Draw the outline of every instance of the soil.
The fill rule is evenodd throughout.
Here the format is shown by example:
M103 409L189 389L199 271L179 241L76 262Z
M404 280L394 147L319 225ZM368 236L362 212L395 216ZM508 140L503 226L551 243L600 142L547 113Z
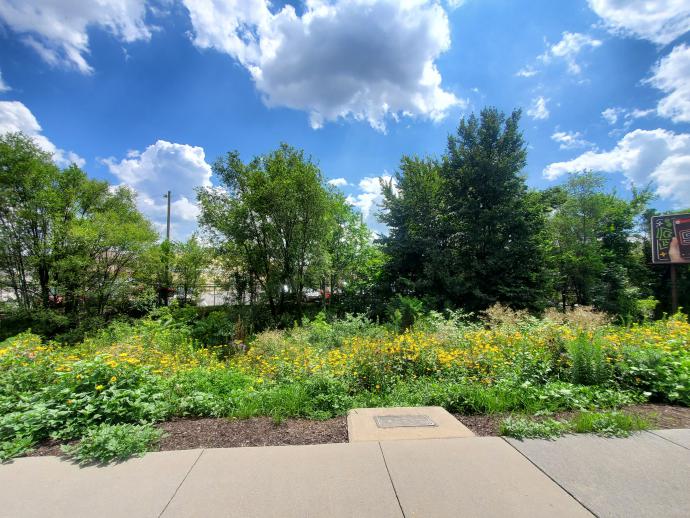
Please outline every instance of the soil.
M348 441L347 428L345 416L322 421L303 419L286 419L277 424L271 418L261 418L243 419L180 419L162 423L158 426L168 434L161 440L160 450L177 450L184 449L259 446L302 445L332 443L342 443Z
M343 443L348 441L346 417L339 417L323 421L288 418L277 424L272 418L259 417L246 419L204 418L200 419L178 419L157 424L167 434L160 443L160 451L171 450L257 446L303 445L333 443ZM623 411L645 417L650 423L652 429L690 428L690 408L657 404L645 404L627 407ZM502 414L469 416L455 413L455 417L478 436L498 436L501 421L507 416ZM35 449L29 456L61 455L60 443L49 440ZM577 412L563 412L550 416L559 419L572 418Z

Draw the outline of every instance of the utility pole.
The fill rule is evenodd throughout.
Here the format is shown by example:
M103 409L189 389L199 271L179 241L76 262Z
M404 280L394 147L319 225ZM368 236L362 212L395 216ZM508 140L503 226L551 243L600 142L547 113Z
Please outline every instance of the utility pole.
M166 239L168 241L170 241L170 224L171 202L171 192L172 191L168 190L166 195L165 196L167 199L167 218Z
M169 189L164 197L167 198L167 213L166 232L165 265L165 272L163 292L163 301L165 306L168 306L169 302L169 294L170 284L169 273L170 243L170 223L171 201L171 192Z

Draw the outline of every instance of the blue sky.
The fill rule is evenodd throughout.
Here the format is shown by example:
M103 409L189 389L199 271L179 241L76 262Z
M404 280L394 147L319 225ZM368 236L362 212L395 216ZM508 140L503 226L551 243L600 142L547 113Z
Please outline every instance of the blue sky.
M335 181L374 226L380 176L393 174L402 154L440 155L461 117L488 105L523 109L523 129L529 145L528 184L539 189L560 183L568 171L589 168L606 172L612 186L625 193L630 183L652 186L659 196L654 205L662 210L690 206L690 3L682 0L583 0L579 1L451 0L319 0L269 3L265 0L105 0L100 4L67 0L0 0L0 132L21 130L33 136L62 166L74 160L92 176L130 185L139 193L139 207L162 228L165 211L163 192L173 189L173 238L183 238L195 229L194 188L213 184L209 163L226 151L237 149L245 159L272 150L282 141L301 148L318 161L326 177Z

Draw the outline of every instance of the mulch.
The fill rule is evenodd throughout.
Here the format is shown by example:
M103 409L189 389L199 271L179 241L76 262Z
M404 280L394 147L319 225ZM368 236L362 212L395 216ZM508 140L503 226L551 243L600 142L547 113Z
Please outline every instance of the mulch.
M260 446L303 445L334 443L344 443L348 441L346 417L339 417L321 421L315 420L291 418L276 422L272 418L257 417L245 419L208 418L182 418L157 424L166 434L160 444L160 451L208 448L218 448ZM627 407L623 411L638 415L647 419L653 429L690 428L690 408L657 404L644 404ZM503 414L486 415L453 415L478 436L498 436L501 421L507 416ZM33 456L61 455L60 443L49 439L28 455ZM567 419L573 417L577 412L564 412L549 416L558 419Z
M183 449L294 445L303 445L333 443L343 443L348 441L347 428L345 416L321 421L305 419L286 419L279 423L270 418L258 417L259 418L239 419L208 418L200 419L179 419L162 423L158 426L168 434L161 440L160 450L179 450Z

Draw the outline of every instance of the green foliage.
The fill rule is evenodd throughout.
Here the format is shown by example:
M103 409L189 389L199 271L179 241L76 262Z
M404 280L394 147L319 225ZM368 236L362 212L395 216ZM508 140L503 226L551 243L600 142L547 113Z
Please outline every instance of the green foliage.
M606 437L626 437L637 431L648 429L650 424L644 419L638 416L624 413L619 411L609 411L605 412L580 412L573 418L569 420L556 420L552 418L541 418L533 419L522 416L509 416L500 423L500 434L518 439L532 438L553 439L568 433L592 433Z
M424 305L422 301L413 297L407 297L399 295L389 303L389 313L391 322L399 332L403 332L412 328L417 320L424 315Z
M450 136L446 153L441 161L403 157L394 188L392 184L383 186L384 199L381 220L389 226L389 235L382 238L384 249L390 257L387 267L387 279L398 292L427 298L438 308L449 305L476 312L498 302L521 308L540 309L544 307L548 279L544 271L546 241L544 216L545 210L540 198L527 190L522 172L526 162L526 147L519 129L520 111L515 111L507 117L496 109L486 107L477 119L474 115L460 121L456 134Z
M357 336L362 337L368 337L381 336L384 332L381 327L374 324L363 314L352 315L347 313L343 318L329 321L325 312L322 311L317 314L314 319L310 320L306 318L302 320L302 331L306 333L306 337L309 343L319 348L331 349L342 346L345 340L353 338Z
M299 317L301 317L302 296L306 282L321 279L328 269L328 246L333 244L331 236L339 227L334 211L347 211L344 198L329 191L319 168L303 152L283 144L278 150L243 164L237 152L229 153L214 163L213 170L226 190L206 189L199 192L201 211L200 222L212 235L221 249L231 242L236 249L241 269L249 273L250 281L258 283L276 321L283 315L287 299L294 299Z
M569 353L571 362L570 377L573 383L585 385L594 385L604 383L611 378L612 368L607 362L607 358L597 338L581 333L578 337L569 344Z
M501 422L500 429L500 434L518 439L532 438L549 439L554 439L566 433L570 430L568 423L550 418L536 420L520 417L509 416Z
M210 250L200 245L196 237L193 234L187 241L181 243L177 242L172 244L172 259L171 264L172 282L179 290L179 300L183 305L188 303L195 302L203 276L204 269L211 263L212 256Z
M621 385L646 391L653 399L690 406L690 356L650 349L625 348L624 353L624 361L620 362L618 366L620 381Z
M162 431L149 424L141 425L123 424L115 425L103 424L97 427L89 429L76 445L66 445L62 447L63 452L84 464L93 462L106 463L125 460L133 456L141 456L155 448L163 435Z
M636 415L632 415L617 411L609 412L583 412L577 415L571 422L572 430L577 433L594 433L598 435L610 437L625 437L631 435L632 432L648 429L650 425L648 421Z
M212 346L227 345L232 343L235 333L235 323L230 320L230 315L224 311L215 311L210 313L205 317L198 320L191 325L191 335L202 344L206 346Z
M587 171L571 174L565 188L558 188L560 196L551 196L551 200L558 199L553 204L553 213L548 222L553 241L553 262L558 274L557 286L562 304L592 305L601 310L627 318L637 318L639 314L636 303L640 295L640 288L644 288L644 275L641 271L642 250L638 245L646 232L639 234L636 225L651 197L649 190L634 190L630 201L619 198L615 192L605 192L605 181L602 175Z
M124 188L111 190L106 182L91 179L74 164L62 170L55 166L50 155L42 151L32 139L22 134L9 134L0 137L0 281L15 292L17 305L27 311L46 310L58 306L77 323L82 313L101 315L118 304L117 299L127 296L122 292L130 287L127 272L136 269L139 256L152 244L156 237L151 225L136 208L134 193Z

